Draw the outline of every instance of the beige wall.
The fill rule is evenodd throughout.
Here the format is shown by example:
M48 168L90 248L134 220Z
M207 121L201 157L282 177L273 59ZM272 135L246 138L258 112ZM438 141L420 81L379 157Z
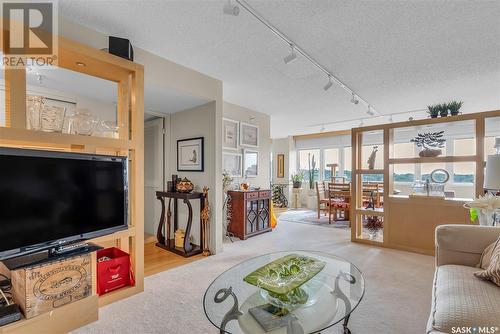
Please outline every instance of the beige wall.
M254 150L259 152L259 157L258 176L247 179L251 186L269 189L270 185L270 154L271 150L270 127L270 116L259 112L226 102L224 102L223 117L240 122L251 123L259 127L259 146L257 149L253 148L247 148L250 150ZM243 154L245 147L240 147L237 152ZM253 118L252 123L250 120L251 116ZM227 152L235 153L235 151L229 151ZM242 180L235 180L236 183Z
M222 172L222 140L221 131L222 127L223 93L222 82L193 70L180 65L134 46L134 61L144 65L144 82L146 87L151 86L158 88L172 89L177 91L204 98L212 101L213 117L210 122L205 124L213 137L209 145L205 144L205 153L209 152L214 159L208 158L205 162L205 167L213 173L203 173L202 179L195 177L197 183L209 185L211 193L210 200L212 210L211 225L211 251L217 252L222 250L222 181L220 176ZM99 49L108 48L108 36L60 17L59 22L59 32L62 36ZM187 131L194 125L187 121L192 113L187 112L186 117L178 116L171 116L178 119L177 126L172 128L181 128ZM178 135L185 135L189 137L194 137L196 131L192 130L192 134L178 133Z

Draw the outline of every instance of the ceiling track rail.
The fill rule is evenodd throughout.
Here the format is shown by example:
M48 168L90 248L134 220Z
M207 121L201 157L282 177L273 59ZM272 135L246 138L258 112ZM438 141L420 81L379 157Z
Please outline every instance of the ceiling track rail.
M237 3L250 14L269 29L271 32L303 57L327 77L328 80L334 82L342 88L352 96L367 106L368 110L373 112L372 117L377 117L381 115L380 113L376 111L374 107L347 85L311 56L302 48L273 25L254 9L244 0L233 0Z

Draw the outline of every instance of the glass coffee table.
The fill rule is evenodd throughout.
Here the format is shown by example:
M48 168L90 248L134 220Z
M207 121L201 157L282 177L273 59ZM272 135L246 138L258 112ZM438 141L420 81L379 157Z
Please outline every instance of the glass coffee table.
M351 314L359 304L364 295L365 283L361 272L355 265L341 258L327 253L312 251L288 251L263 255L243 262L227 270L214 280L205 292L203 303L205 313L210 322L223 333L274 334L290 334L317 333L342 322L344 333L349 334L348 323Z

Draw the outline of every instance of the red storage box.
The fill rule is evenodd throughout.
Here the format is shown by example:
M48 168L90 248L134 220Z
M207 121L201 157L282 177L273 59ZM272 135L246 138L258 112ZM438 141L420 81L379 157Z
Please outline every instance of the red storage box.
M135 284L132 273L130 269L130 255L127 253L117 248L113 247L97 251L97 294L102 295L111 291L128 286L132 286ZM110 258L102 261L103 256L104 257Z

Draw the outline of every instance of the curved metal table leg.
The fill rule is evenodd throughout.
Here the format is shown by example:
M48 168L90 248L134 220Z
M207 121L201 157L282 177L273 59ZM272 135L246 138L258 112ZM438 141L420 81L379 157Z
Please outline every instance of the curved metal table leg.
M221 289L215 294L214 299L214 303L221 303L226 300L230 296L232 296L234 300L234 304L229 311L224 317L222 321L220 329L220 333L226 333L225 329L228 322L232 320L237 320L239 316L244 315L239 309L238 300L236 296L232 290L232 286L228 288Z
M347 315L344 319L343 324L343 334L351 334L349 327L348 329L348 324L352 307L351 308L351 303L348 297L344 293L341 289L339 284L340 278L352 284L356 284L356 279L353 275L341 271L335 279L335 290L331 292L334 294L344 302L346 310Z
M193 248L190 241L190 232L192 223L193 213L192 206L189 200L184 198L183 202L187 205L188 209L188 219L186 228L183 248L186 253L190 252Z

